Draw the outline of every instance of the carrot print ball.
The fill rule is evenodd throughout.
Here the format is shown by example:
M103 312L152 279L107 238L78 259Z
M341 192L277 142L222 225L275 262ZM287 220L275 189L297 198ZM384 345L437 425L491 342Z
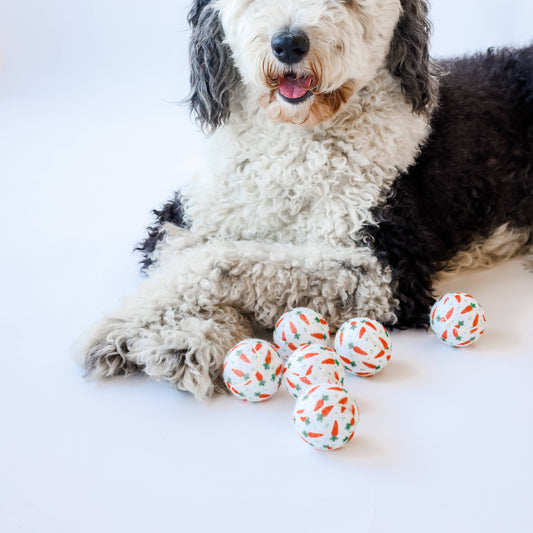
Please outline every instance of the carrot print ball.
M257 339L247 339L236 345L227 353L223 366L223 378L226 385L233 395L242 400L256 402L267 400L279 389L281 383L283 366L282 358L271 344L263 340Z
M273 337L275 345L279 352L284 358L288 358L294 350L303 344L318 344L326 346L329 343L330 335L328 323L322 315L310 309L300 307L289 310L281 316L276 324Z
M359 412L356 402L346 389L338 385L326 384L320 384L308 388L297 400L293 413L296 430L307 443L320 450L333 450L343 447L353 438L355 429L359 419Z
M431 327L439 339L450 346L457 347L462 347L467 346L478 340L484 332L486 324L486 317L479 303L471 296L464 293L456 292L446 294L433 305L430 315L430 321Z
M389 334L382 324L372 319L364 317L356 317L345 322L338 331L335 338L335 348L347 370L359 376L371 376L381 371L391 359L392 347Z
M286 365L283 379L287 389L291 395L297 398L311 385L328 383L343 386L345 377L345 371L338 355L331 349L320 345L304 344L295 350L289 358Z

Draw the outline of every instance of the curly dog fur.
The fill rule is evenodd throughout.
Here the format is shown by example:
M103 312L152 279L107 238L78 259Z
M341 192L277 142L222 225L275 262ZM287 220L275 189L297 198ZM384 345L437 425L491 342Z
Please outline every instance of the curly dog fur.
M505 49L462 59L433 63L428 52L430 24L425 0L196 0L188 16L191 27L191 108L203 128L211 133L212 165L209 173L196 178L156 213L156 222L139 248L143 254L143 268L149 276L117 312L96 324L87 334L77 351L89 376L104 377L141 371L202 397L223 391L221 363L230 346L251 334L253 321L272 329L277 317L290 306L308 306L322 312L335 328L352 315L368 315L392 327L427 327L434 278L445 270L484 265L533 250L533 46L518 50Z

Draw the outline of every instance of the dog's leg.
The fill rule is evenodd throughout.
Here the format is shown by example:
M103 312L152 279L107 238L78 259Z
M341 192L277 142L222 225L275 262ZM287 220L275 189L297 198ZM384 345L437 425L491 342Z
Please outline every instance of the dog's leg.
M139 290L118 312L98 323L80 350L88 375L105 376L136 368L155 378L167 379L181 389L188 390L199 396L208 396L222 390L221 369L224 355L231 346L251 334L250 315L265 327L272 327L280 314L290 307L299 306L311 307L326 315L333 328L351 316L364 314L388 323L395 321L395 305L390 284L391 276L367 250L354 248L329 248L322 246L297 246L248 242L213 241L193 248L186 249L172 259L168 257L149 279L144 281Z
M214 312L195 316L180 314L170 307L160 308L158 313L152 305L153 316L147 317L141 308L130 302L115 315L105 318L95 325L79 346L77 356L83 364L86 377L105 378L142 372L156 379L163 379L175 385L178 389L189 390L199 397L209 396L225 390L219 369L225 354L238 340L252 336L249 319L230 306L221 306Z

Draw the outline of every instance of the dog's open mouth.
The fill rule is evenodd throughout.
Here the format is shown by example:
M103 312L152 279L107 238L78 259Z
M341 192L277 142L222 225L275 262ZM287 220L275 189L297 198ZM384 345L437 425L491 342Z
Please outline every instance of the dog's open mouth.
M290 103L296 104L304 101L313 94L313 90L316 86L316 82L313 76L307 76L299 77L295 74L290 73L283 76L278 76L278 83L279 93L282 99Z

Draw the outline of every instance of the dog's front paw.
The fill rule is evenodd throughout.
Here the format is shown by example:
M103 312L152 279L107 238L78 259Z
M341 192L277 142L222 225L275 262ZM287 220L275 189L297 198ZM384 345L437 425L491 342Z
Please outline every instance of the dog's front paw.
M181 390L189 391L199 398L207 397L226 391L222 377L222 366L225 355L232 346L252 333L249 320L232 308L219 308L213 316L207 317L191 316L178 318L174 313L167 313L148 324L138 325L127 320L114 318L105 319L93 328L77 348L77 358L83 365L86 376L100 378L132 374L142 371L154 379L166 380Z
M198 398L208 397L226 391L222 376L222 367L225 355L231 347L251 334L250 322L241 314L231 308L231 311L222 313L218 318L205 318L194 316L183 318L177 324L163 325L158 328L143 332L133 346L138 358L144 365L144 372L155 379L163 379L175 385L177 389L191 392Z
M73 357L84 368L84 376L88 378L108 378L116 376L126 376L142 372L142 366L138 365L131 359L128 345L132 332L125 331L126 321L114 318L110 318L100 321L83 335L74 346Z

